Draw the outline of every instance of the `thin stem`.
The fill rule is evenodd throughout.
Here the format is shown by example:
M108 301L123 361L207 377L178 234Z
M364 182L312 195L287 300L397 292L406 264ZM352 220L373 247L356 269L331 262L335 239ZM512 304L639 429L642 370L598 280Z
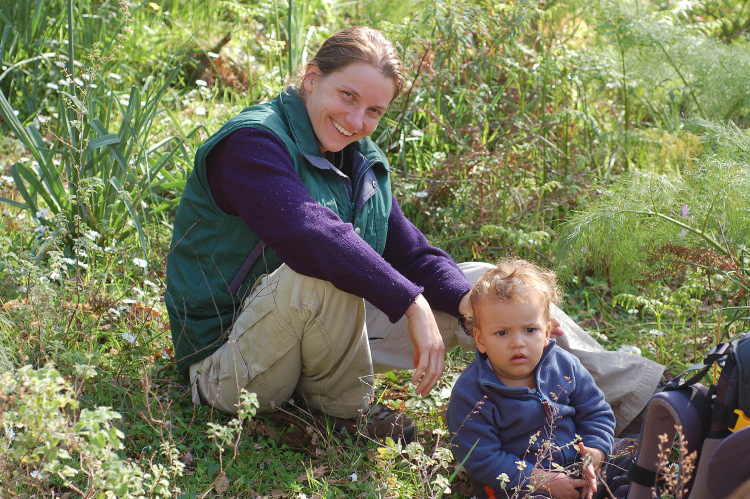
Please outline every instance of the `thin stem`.
M73 78L74 74L75 48L74 43L74 27L73 4L73 0L68 0L68 42L68 71L71 78Z

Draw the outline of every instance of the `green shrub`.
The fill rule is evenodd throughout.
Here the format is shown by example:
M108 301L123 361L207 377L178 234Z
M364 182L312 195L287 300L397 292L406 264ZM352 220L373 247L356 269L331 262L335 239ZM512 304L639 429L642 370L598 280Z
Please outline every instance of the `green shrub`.
M123 449L123 433L112 424L121 415L107 407L98 407L93 410L81 408L72 384L58 373L52 365L35 370L28 366L0 374L0 421L3 433L0 443L0 452L3 456L0 467L0 477L11 497L44 493L63 487L76 492L85 497L170 497L180 489L173 481L182 475L184 464L178 460L176 447L166 441L161 443L160 455L165 464L152 461L143 465L120 457L117 452ZM80 379L91 378L97 374L92 366L78 365Z

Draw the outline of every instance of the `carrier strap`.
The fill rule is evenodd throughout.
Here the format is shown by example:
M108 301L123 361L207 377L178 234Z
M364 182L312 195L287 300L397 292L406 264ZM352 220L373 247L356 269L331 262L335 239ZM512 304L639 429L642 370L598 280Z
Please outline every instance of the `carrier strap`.
M627 477L634 483L648 487L662 486L665 482L665 478L659 478L659 473L640 466L633 461L628 468Z

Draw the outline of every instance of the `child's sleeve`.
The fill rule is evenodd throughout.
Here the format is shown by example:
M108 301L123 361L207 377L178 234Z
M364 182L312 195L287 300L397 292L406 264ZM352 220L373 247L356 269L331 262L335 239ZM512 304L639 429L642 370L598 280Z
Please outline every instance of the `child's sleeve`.
M574 421L577 433L581 436L585 446L600 449L608 456L611 452L614 441L615 417L610 405L605 401L604 394L596 385L592 376L588 371L575 357L573 363L574 374L576 382L575 389L570 396L570 403L575 409Z

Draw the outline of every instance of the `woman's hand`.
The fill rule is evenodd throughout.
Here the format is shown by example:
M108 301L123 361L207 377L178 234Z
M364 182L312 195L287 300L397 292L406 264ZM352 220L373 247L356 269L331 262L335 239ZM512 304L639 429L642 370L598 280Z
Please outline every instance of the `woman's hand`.
M552 339L554 339L564 334L564 332L559 321L556 319L552 317L550 320L551 329L550 334Z
M416 393L421 396L427 395L436 384L445 369L445 347L430 306L425 298L420 294L406 311L410 336L414 349L414 357L413 362L416 369L413 376L412 384L417 385Z

